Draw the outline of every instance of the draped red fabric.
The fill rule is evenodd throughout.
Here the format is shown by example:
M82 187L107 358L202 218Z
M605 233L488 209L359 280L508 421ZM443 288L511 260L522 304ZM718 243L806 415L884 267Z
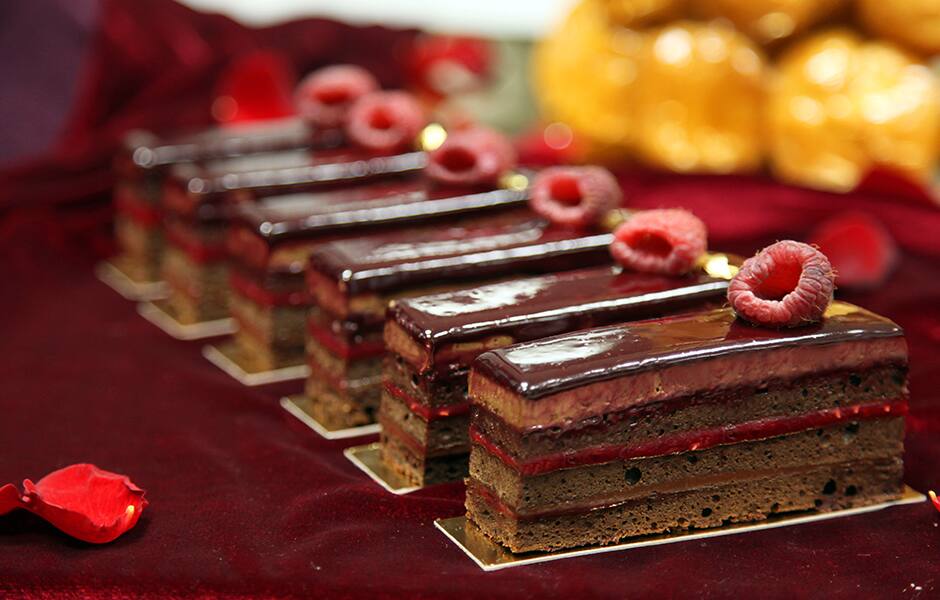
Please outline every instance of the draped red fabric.
M166 1L107 2L82 93L62 144L45 159L3 175L5 213L0 219L0 376L0 484L38 477L71 463L88 462L128 475L146 491L150 504L136 527L113 543L94 547L68 538L24 510L0 517L0 596L159 597L238 595L334 597L484 597L499 598L611 596L778 597L911 597L937 595L940 516L927 502L815 524L586 557L484 574L432 526L433 518L461 515L463 494L460 483L434 487L398 497L381 490L342 457L342 448L365 440L326 442L278 407L279 393L298 390L298 383L271 388L244 388L200 357L200 344L172 340L138 316L134 307L92 277L92 262L108 248L108 156L126 128L205 124L212 79L230 57L245 48L281 48L299 72L328 61L372 62L391 84L397 76L392 53L373 55L363 49L376 40L389 49L409 36L380 29L360 30L316 19L253 32L220 17L196 14ZM898 241L903 253L897 272L879 289L840 296L893 318L906 329L911 355L911 403L905 459L907 483L922 491L940 488L940 213L929 204L877 192L837 195L784 186L761 177L689 177L632 174L622 177L629 200L637 207L680 206L694 211L709 224L712 247L750 254L761 245L786 237L802 238L826 216L851 208L876 216Z

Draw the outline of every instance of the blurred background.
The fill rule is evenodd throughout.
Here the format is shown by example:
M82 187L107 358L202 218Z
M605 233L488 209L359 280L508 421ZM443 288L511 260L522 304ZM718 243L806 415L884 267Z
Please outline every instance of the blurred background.
M936 166L940 144L940 93L935 58L940 49L940 2L933 0L549 0L453 2L288 0L40 0L4 3L0 9L0 47L2 51L0 109L6 118L0 142L0 207L52 205L98 207L104 216L114 178L111 162L129 133L141 130L165 136L293 115L293 88L304 75L327 64L352 63L367 67L384 87L403 88L417 95L438 121L453 127L477 121L510 133L524 163L596 162L615 168L628 195L645 205L676 204L667 187L678 181L693 181L695 194L708 198L714 181L682 177L729 177L720 193L732 195L744 185L785 184L789 188L769 187L766 197L797 190L813 190L928 205L937 204ZM740 219L724 231L720 222L708 223L719 239L739 233ZM755 222L783 218L769 198ZM717 211L715 200L699 208L706 220Z

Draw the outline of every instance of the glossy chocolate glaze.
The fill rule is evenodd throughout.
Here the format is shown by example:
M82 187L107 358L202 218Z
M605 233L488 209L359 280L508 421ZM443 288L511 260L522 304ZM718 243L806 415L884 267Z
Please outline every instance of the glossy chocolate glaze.
M281 193L336 186L383 177L403 176L417 172L426 165L426 155L422 151L389 156L373 156L355 150L336 149L320 152L288 152L253 156L219 162L218 170L198 171L194 165L185 165L174 168L173 176L166 184L185 191L190 204L197 205L216 202L234 192L252 195Z
M517 274L535 274L601 264L610 262L608 247L612 238L612 234L591 232L555 227L527 212L523 220L489 227L449 227L419 240L403 238L399 235L377 235L327 244L316 249L310 256L310 268L336 282L343 293L353 295L365 292L386 292L407 287L473 278L478 279Z
M138 131L129 134L124 143L124 153L132 165L142 169L153 169L172 164L210 160L297 148L337 146L342 142L342 133L336 130L313 130L298 119L285 119L261 123L216 127L189 134L167 138L161 138L148 132Z
M797 328L779 330L753 326L736 318L732 310L726 308L637 323L599 328L516 345L488 352L478 357L473 365L475 370L527 400L534 400L562 391L639 372L657 370L668 366L743 353L795 346L828 345L851 341L904 336L901 328L889 320L851 304L834 301L821 322Z
M382 225L391 226L435 218L468 214L483 210L509 208L524 205L528 197L527 191L501 189L488 191L438 187L423 178L409 180L395 180L329 192L260 198L257 202L238 205L234 220L247 225L269 245L288 239L313 239L328 233L353 228Z
M526 278L469 289L401 300L389 309L389 317L432 352L438 345L503 334L513 337L517 342L542 338L570 331L623 321L659 316L686 306L701 306L708 298L720 305L728 284L727 280L713 278L701 273L678 277L624 271L618 267L604 266L538 277Z

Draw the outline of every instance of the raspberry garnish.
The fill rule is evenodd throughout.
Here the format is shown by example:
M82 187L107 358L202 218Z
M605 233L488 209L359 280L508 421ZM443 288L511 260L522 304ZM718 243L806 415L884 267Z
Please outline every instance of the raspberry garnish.
M614 176L605 168L594 166L582 167L553 167L542 170L535 178L530 204L534 211L554 223L560 225L574 227L586 227L597 224L604 214L619 207L623 195Z
M449 133L442 145L430 153L426 174L431 178L439 182L452 185L479 185L496 183L499 177L515 166L516 154L511 142L503 135L491 129L480 127L474 127Z
M817 228L810 237L810 242L826 255L837 274L836 281L840 287L865 288L877 287L888 277L897 262L898 254L897 247L891 235L880 222L873 217L863 212L847 211L828 219Z
M703 222L690 212L679 209L659 209L642 211L630 216L614 233L615 240L611 245L611 253L617 261L627 268L641 272L677 275L689 272L707 249L707 231Z
M790 240L784 240L767 247L751 258L745 261L729 285L728 298L732 307L739 316L755 324L776 327L793 327L820 320L833 297L835 275L827 257L810 245Z
M339 127L344 124L347 113L353 102L362 96L378 89L379 85L375 78L363 68L352 65L336 65L317 70L304 78L298 86L295 93L295 104L300 115L307 121L320 127L331 128Z
M410 148L414 145L416 138L427 122L424 111L416 99L409 93L398 91L381 91L368 94L357 100L349 110L346 127L346 133L353 142L366 149L381 153L389 153Z

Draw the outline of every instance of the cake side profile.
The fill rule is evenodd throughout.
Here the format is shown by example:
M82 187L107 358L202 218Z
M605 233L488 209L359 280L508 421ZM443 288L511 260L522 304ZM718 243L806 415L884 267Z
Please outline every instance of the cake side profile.
M114 161L115 181L115 230L120 254L116 260L123 271L136 281L157 281L160 277L164 246L162 225L163 209L161 202L164 182L171 170L178 165L196 164L287 150L333 145L335 133L314 129L296 118L234 127L218 127L191 134L163 139L141 130L129 134Z
M614 543L629 537L763 519L775 513L810 510L825 511L880 502L899 497L901 489L904 418L907 408L907 349L902 330L889 320L852 305L836 301L826 310L820 323L789 329L768 329L747 324L727 308L584 331L487 352L475 360L469 377L471 458L466 502L468 518L489 536L515 553Z
M230 312L240 328L235 338L248 367L254 370L266 370L302 363L304 359L305 333L310 298L304 282L304 272L311 250L325 243L381 231L391 235L397 230L407 229L406 237L428 235L443 222L472 224L475 220L495 224L530 218L518 209L526 202L527 191L502 189L485 191L451 187L441 187L420 179L394 180L317 194L279 196L239 205L227 237L227 246L232 257L232 267L229 279L231 298Z
M476 228L450 227L423 237L376 235L322 246L312 253L307 273L308 289L315 305L308 327L308 361L311 371L306 390L312 415L329 428L349 427L375 422L381 395L382 364L385 351L382 334L389 301L479 285L519 277L608 263L611 235L553 226L528 211L520 211L513 220Z
M389 308L384 337L388 353L385 364L380 415L382 460L414 485L426 485L463 478L467 473L469 408L467 397L467 378L471 361L483 352L517 343L602 325L661 316L723 303L728 280L710 277L702 271L679 277L632 272L616 267L596 267L397 301Z
M371 156L361 150L345 148L318 149L314 151L299 151L259 154L206 163L176 165L165 178L162 199L166 244L162 274L170 289L169 304L177 319L187 324L228 316L227 256L225 236L235 205L253 203L269 206L297 206L303 192L354 187L347 198L336 194L308 197L313 211L318 203L329 205L397 194L415 193L428 186L413 177L424 164L423 153L413 153L384 157ZM391 179L389 186L378 183L369 188L364 182ZM282 195L291 196L282 201Z

